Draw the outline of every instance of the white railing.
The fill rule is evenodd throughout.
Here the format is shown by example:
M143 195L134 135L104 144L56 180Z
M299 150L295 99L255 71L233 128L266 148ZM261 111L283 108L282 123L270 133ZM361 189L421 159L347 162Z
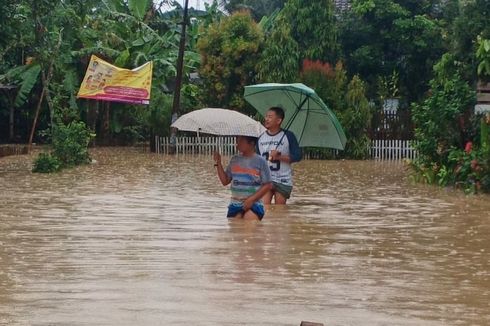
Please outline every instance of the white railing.
M225 136L227 137L175 137L175 153L180 154L202 154L211 155L214 151L219 150L220 153L224 155L232 155L237 153L235 142L235 137ZM156 136L155 143L156 153L169 154L171 150L172 145L169 137L162 137Z
M414 142L413 140L372 140L370 151L370 155L372 159L387 160L391 160L414 159L417 157L417 153L413 146Z
M232 155L237 153L235 145L235 137L175 137L175 153L180 154L200 154L211 155L217 148L224 155ZM372 140L371 147L369 150L371 158L381 160L390 160L392 161L406 159L413 159L417 157L417 153L413 146L413 141L409 140ZM156 153L169 154L171 150L171 146L170 137L162 137L156 136L155 143ZM304 153L304 159L317 159L323 157L336 157L339 151L335 150L323 149L316 152L315 150Z

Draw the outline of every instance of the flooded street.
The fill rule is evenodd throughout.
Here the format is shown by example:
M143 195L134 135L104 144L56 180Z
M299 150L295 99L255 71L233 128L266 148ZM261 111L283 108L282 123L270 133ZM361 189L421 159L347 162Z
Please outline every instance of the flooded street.
M95 149L91 155L98 162L52 175L30 174L32 156L4 157L0 162L0 325L299 325L303 319L334 325L490 325L490 196L466 196L460 192L409 183L403 163L367 161L303 161L295 166L295 188L289 206L271 208L261 223L228 222L225 216L230 191L219 183L210 156L168 156L144 153L136 149Z

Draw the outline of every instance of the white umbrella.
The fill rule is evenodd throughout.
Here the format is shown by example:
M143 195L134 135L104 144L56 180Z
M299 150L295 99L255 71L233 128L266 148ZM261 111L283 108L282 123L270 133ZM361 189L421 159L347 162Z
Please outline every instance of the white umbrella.
M171 126L180 130L224 136L246 136L259 137L266 129L257 121L239 112L231 110L216 108L203 108L183 115L176 120Z

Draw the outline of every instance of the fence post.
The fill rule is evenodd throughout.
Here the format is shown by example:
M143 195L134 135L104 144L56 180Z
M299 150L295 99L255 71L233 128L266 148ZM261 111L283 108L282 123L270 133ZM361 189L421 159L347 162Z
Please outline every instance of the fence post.
M385 145L384 147L385 143L385 140L380 140L379 142L380 150L379 148L380 152L380 157L382 161L384 159L384 155L385 151L384 152Z
M394 149L395 156L395 160L398 160L400 148L400 142L397 138L397 140L395 140L395 151Z
M388 156L389 154L389 160L392 160L394 152L394 140L390 140L389 143L390 143L388 153L389 151Z

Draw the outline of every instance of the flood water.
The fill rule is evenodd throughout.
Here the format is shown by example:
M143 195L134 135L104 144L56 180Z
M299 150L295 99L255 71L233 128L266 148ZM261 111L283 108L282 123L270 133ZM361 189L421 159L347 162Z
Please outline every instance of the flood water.
M229 191L218 182L211 157L201 156L162 156L135 149L95 149L92 154L97 163L50 175L30 174L32 157L26 156L0 158L0 324L20 325L298 325L304 320L334 325L490 325L490 196L467 197L460 192L410 183L404 164L372 161L302 161L295 166L295 188L289 206L271 208L261 223L238 221L229 223L225 217Z

